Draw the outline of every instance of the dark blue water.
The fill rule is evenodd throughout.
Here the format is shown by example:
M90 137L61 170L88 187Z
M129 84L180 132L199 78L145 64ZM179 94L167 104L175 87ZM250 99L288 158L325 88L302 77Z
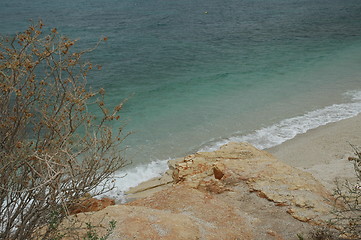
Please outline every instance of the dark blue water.
M104 87L108 94L107 100L111 106L130 96L123 112L123 121L127 123L126 130L135 132L127 140L126 144L130 147L126 156L134 162L131 167L138 174L135 182L148 177L164 167L164 162L157 164L157 160L180 157L197 150L211 148L231 139L253 141L261 148L277 144L299 133L330 121L337 121L361 112L357 103L361 76L361 0L227 0L168 1L156 0L72 0L54 1L0 0L0 34L12 34L24 30L29 24L29 18L35 21L42 19L48 29L55 27L63 34L78 40L78 46L84 48L92 46L105 35L109 40L88 57L96 63L103 65L103 71L89 76L89 84L94 88ZM281 135L274 137L285 129Z

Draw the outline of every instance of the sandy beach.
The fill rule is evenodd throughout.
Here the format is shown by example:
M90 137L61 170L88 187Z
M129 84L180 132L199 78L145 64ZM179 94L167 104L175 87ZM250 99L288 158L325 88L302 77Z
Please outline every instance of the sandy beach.
M336 179L349 179L354 177L353 165L347 160L349 156L354 156L352 147L349 145L361 146L361 115L334 123L332 123L310 130L304 134L299 135L292 139L287 141L280 145L266 150L274 155L280 160L290 165L306 171L310 172L328 188L331 190L334 188Z

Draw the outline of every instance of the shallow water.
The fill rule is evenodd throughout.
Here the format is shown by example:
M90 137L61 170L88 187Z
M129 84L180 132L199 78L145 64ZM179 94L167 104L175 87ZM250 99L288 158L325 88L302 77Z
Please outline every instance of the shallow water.
M90 56L95 62L103 65L103 72L91 75L88 82L93 88L104 87L108 93L107 102L112 105L130 96L123 112L123 120L126 124L126 130L135 132L125 141L129 147L125 156L134 163L124 171L129 176L119 181L119 189L114 193L158 174L166 169L165 159L180 157L199 150L211 150L228 141L249 141L262 148L277 144L311 128L352 116L361 112L359 95L361 74L361 2L357 0L257 0L232 0L228 1L212 0L186 1L134 0L108 0L48 1L1 0L0 5L0 33L9 34L26 29L28 19L42 19L48 28L55 27L62 33L79 40L78 44L82 47L92 46L103 35L110 39Z

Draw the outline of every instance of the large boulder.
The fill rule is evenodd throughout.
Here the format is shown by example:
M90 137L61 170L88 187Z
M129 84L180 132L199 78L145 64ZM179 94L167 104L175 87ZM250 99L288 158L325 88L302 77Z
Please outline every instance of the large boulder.
M234 186L242 182L246 183L250 192L257 192L260 197L265 198L273 202L279 206L287 206L286 211L298 220L319 224L326 220L333 207L334 200L332 196L311 174L292 167L278 160L266 151L259 150L247 143L230 143L223 146L218 150L213 152L201 152L186 157L183 161L176 163L173 174L174 180L177 184L182 184L194 188L208 191L216 193L221 193L225 191L234 191Z

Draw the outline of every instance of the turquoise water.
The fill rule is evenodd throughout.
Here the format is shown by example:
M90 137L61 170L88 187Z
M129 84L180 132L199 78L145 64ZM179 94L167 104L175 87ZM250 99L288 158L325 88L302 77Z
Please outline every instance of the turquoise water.
M25 29L29 19L42 19L49 28L56 27L61 33L78 39L81 47L90 46L104 35L110 39L90 56L95 62L103 65L103 71L89 78L89 83L93 88L104 87L108 93L107 102L114 105L125 98L130 97L123 112L123 120L126 124L126 131L134 132L124 143L129 147L125 156L134 163L121 173L129 174L119 184L119 191L158 174L167 168L164 160L183 156L199 150L212 150L229 141L249 141L261 148L265 148L276 145L298 134L321 125L353 116L361 111L359 92L361 88L361 2L357 0L231 0L164 1L158 0L79 0L48 1L2 0L0 4L0 33L9 34Z

